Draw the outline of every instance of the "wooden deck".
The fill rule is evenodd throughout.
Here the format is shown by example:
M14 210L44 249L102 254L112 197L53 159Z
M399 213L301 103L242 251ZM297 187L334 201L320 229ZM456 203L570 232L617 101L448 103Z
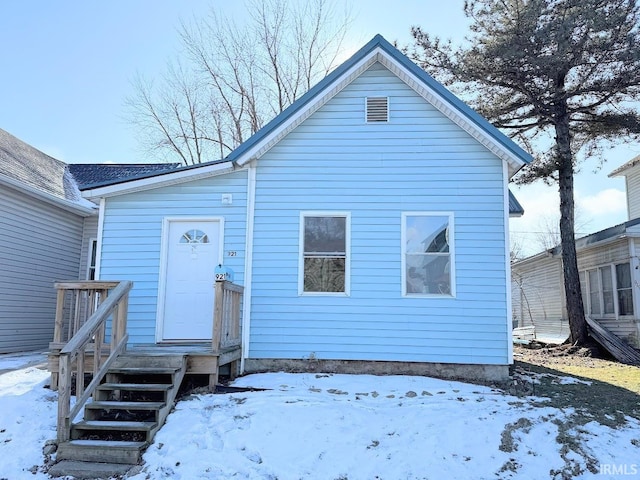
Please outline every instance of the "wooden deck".
M58 443L68 442L71 433L72 421L99 389L116 364L134 358L143 363L161 363L162 359L168 360L177 356L184 359L183 374L192 375L208 375L209 386L214 388L219 379L220 367L229 365L229 375L233 377L237 374L241 351L240 328L243 287L224 280L216 281L212 293L215 297L211 341L195 343L137 345L129 344L127 322L129 293L133 286L131 281L111 282L92 281L86 282L60 282L55 285L58 290L54 335L49 351L49 367L51 374L51 389L59 391L58 408ZM76 405L71 406L71 393L75 384Z

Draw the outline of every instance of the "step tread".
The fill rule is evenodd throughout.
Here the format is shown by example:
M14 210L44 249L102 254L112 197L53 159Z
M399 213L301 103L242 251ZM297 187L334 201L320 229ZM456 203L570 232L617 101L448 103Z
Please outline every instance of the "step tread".
M96 447L107 448L130 449L140 449L146 447L148 442L140 441L127 441L105 440L71 440L65 443L69 446L82 448L84 447L91 448Z
M83 430L89 430L93 429L100 430L112 430L131 431L150 430L156 426L157 422L124 421L117 421L109 420L111 421L93 420L84 420L77 423L73 424L72 428Z
M105 401L94 401L85 405L85 408L94 409L108 409L131 410L154 410L159 409L165 406L167 402L137 402Z
M111 478L125 475L134 465L128 464L88 462L74 460L61 460L52 466L48 472L49 476L54 477L60 477L71 476L75 478Z
M150 391L157 391L168 390L172 388L174 384L168 383L151 383L147 384L141 383L112 383L108 382L100 385L96 388L99 390L115 390Z
M108 373L142 374L149 375L156 374L173 374L177 372L182 369L179 367L113 367L108 370Z

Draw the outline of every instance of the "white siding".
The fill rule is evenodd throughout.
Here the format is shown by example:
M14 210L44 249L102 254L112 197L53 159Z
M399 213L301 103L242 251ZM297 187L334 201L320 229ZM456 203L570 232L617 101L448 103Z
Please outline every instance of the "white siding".
M578 252L578 267L580 271L607 265L619 263L626 263L633 260L630 255L629 244L630 239L624 238L611 243ZM640 332L640 325L638 321L638 312L635 310L635 315L618 317L610 315L591 316L595 319L603 326L621 338L626 340L630 344L640 348L639 334ZM640 293L638 281L635 281L633 291L635 301ZM638 273L633 266L632 262L632 275L637 275ZM587 299L583 299L585 306L585 312L587 312ZM640 247L640 242L636 240L636 248Z
M514 312L514 321L517 317L519 327L535 325L543 327L567 317L564 311L562 266L560 258L550 256L512 267L512 284L513 306L518 306L518 310Z
M46 348L53 337L56 297L53 283L57 280L76 280L78 274L83 218L35 199L15 190L0 186L0 353L12 352Z
M633 219L640 218L640 167L636 166L631 170L625 172L626 189L628 213L628 219Z
M508 364L507 297L503 163L378 63L374 65L258 160L257 168L252 307L249 358L304 358L441 362L477 364ZM401 212L453 212L455 229L456 298L403 298L401 294ZM300 210L351 212L351 296L298 296L299 222ZM364 105L366 96L389 96L389 123L365 124Z
M583 270L607 264L624 262L628 262L630 257L629 252L629 248L627 239L620 239L614 243L610 243L585 250L578 251L578 269Z
M520 327L535 324L537 333L540 326L546 329L566 331L564 324L568 324L568 317L565 309L562 265L560 257L548 257L522 262L512 268L512 294L514 309L514 317L518 317ZM623 238L610 243L579 250L577 254L579 272L613 264L632 261L632 273L635 277L633 293L634 297L636 314L632 316L601 315L592 317L608 329L634 346L640 346L638 341L640 328L637 318L638 290L638 273L630 256L629 239ZM589 315L588 298L583 298L585 313ZM636 248L640 248L640 241L638 239Z
M163 218L168 217L224 217L224 263L235 271L235 282L243 285L246 231L247 170L243 170L215 177L107 199L103 230L100 277L105 280L130 280L134 282L129 304L128 328L131 344L144 344L155 343L155 334L160 266L160 252ZM229 206L222 206L221 194L232 193L233 203ZM235 257L227 257L229 250L237 253Z

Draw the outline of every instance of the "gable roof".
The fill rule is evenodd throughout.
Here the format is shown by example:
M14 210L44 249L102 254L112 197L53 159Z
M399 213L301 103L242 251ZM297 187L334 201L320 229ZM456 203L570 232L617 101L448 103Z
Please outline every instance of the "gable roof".
M84 194L88 198L117 195L196 179L228 172L236 165L243 166L260 157L281 139L326 103L377 61L381 63L448 118L508 164L509 177L513 176L521 167L532 161L532 157L512 140L492 125L414 63L380 35L376 36L345 62L330 73L322 80L223 159L180 168L170 172L142 175L130 182L121 180L97 186ZM514 205L515 213L522 211L522 207Z
M442 113L508 164L510 176L514 174L524 165L532 161L532 157L512 140L454 95L380 35L376 36L345 62L333 71L241 145L225 158L241 165L258 158L288 133L338 93L374 63L379 62L395 74Z
M76 184L65 163L50 156L38 150L0 128L0 182L11 186L31 195L83 215L93 214L93 206L83 198Z
M101 186L153 176L175 170L180 166L180 163L157 163L153 164L72 164L68 165L69 170L75 179L80 190L84 190Z

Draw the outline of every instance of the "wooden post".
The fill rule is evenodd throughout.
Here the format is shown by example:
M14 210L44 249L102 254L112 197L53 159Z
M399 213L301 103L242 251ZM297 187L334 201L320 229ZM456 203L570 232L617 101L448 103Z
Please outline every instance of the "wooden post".
M62 342L64 326L64 306L65 290L58 287L57 295L57 299L55 319L54 326L54 334L53 343L60 343Z
M58 443L68 441L70 437L69 424L70 401L71 391L71 382L70 355L64 354L59 356L59 377L58 400L57 436Z
M219 353L220 348L221 332L223 323L224 303L224 291L225 281L215 281L214 312L212 342L213 353Z

